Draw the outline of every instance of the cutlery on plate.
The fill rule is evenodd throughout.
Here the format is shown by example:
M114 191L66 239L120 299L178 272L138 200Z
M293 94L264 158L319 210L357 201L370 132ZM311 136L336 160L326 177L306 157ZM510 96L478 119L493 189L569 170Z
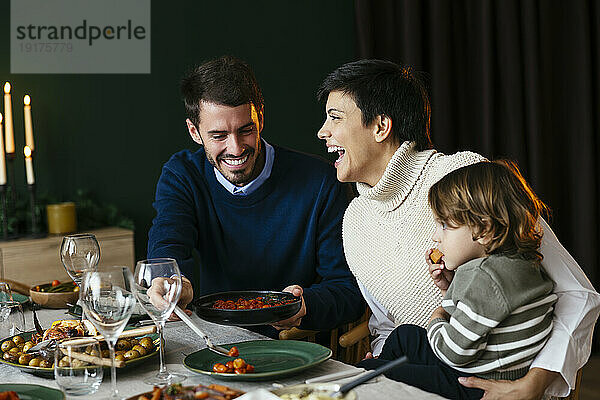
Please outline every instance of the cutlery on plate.
M209 350L222 355L229 356L229 351L221 346L215 345L211 342L210 338L197 326L195 324L192 320L179 306L175 306L174 311L177 316L185 323L198 335L203 338Z

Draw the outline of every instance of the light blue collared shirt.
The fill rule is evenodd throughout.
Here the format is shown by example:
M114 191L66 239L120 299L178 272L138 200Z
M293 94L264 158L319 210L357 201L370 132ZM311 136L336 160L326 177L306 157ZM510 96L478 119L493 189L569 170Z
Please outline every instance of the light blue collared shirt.
M239 195L244 196L250 194L259 188L271 175L274 158L274 148L264 140L262 140L265 150L265 164L259 176L246 185L240 187L234 185L228 180L214 167L214 170L217 181L227 190L234 195Z

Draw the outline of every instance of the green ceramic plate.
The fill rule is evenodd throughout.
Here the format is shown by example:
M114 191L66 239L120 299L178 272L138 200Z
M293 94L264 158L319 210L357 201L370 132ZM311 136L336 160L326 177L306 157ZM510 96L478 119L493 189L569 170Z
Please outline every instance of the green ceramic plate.
M50 368L36 367L9 362L2 358L3 353L0 349L0 363L7 364L29 373L46 378L54 379L54 369ZM153 352L129 361L125 361L125 368L128 368L145 360L157 354L159 350L159 335L155 333L156 334L144 335L145 336L149 336L153 340L155 348ZM26 332L19 335L26 341L35 333L33 332ZM0 343L3 343L5 340L12 339L12 337L4 339L0 339ZM119 371L120 367L116 370ZM129 327L125 329L130 329Z
M244 381L263 380L286 375L291 375L319 364L330 358L332 354L330 349L314 343L290 340L256 340L222 345L227 348L235 345L239 351L239 357L255 367L255 372L246 374L234 374L216 373L212 371L214 363L224 363L235 358L222 356L207 349L200 350L187 356L183 362L185 367L195 372L210 375L220 379L224 379Z
M13 296L13 300L23 304L27 303L29 301L29 297L21 294L19 293L14 293L13 291L12 296Z
M38 385L28 384L0 384L0 392L7 391L12 391L16 392L21 400L65 400L65 395L59 390Z

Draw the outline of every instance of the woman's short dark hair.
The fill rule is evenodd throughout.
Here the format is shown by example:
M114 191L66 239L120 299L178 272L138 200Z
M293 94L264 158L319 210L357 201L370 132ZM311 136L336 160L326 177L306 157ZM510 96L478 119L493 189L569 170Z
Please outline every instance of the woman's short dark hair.
M430 117L431 111L428 93L424 82L425 75L414 71L409 67L402 67L392 62L380 60L370 59L356 61L342 65L327 76L318 89L317 98L322 102L326 101L330 92L339 91L351 96L362 113L362 122L365 127L371 124L377 116L384 115L392 119L392 138L399 143L406 141L416 142L417 151L431 148L430 133Z
M263 114L264 102L262 94L251 68L243 61L231 56L223 56L204 63L194 68L185 75L181 82L181 90L187 115L194 125L199 126L200 106L201 101L234 107L244 104L253 104L259 114Z

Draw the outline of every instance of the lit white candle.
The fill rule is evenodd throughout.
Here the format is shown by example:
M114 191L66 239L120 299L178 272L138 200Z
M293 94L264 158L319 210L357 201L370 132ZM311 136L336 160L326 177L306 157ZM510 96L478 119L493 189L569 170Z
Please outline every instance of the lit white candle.
M11 154L15 152L14 137L13 125L12 112L12 106L10 90L11 90L11 86L9 82L6 82L4 86L4 108L5 130L6 149L6 153Z
M0 145L0 185L5 185L7 181L6 171L5 156L4 147L3 122L3 117L1 113L0 114L0 143L3 145Z
M31 150L29 146L25 146L24 149L25 160L26 172L27 183L30 185L34 184L35 182L33 166L33 163L31 155Z
M29 95L24 95L24 117L25 135L26 145L33 151L35 150L34 143L32 122L31 105L31 99Z

